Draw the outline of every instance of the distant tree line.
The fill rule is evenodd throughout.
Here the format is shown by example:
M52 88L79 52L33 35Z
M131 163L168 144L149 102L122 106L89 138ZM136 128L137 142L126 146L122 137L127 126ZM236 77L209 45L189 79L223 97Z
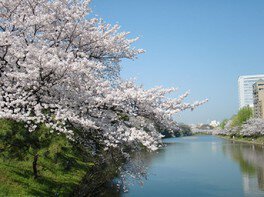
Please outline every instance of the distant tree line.
M253 110L251 107L247 106L237 111L239 112L230 119L224 119L221 123L219 132L214 133L216 134L229 135L232 137L259 137L264 135L264 119L254 118L253 115Z
M164 136L163 138L179 137L184 136L191 136L192 134L192 130L190 126L185 124L179 124L178 127L179 128L177 128L172 131L165 130L160 133Z

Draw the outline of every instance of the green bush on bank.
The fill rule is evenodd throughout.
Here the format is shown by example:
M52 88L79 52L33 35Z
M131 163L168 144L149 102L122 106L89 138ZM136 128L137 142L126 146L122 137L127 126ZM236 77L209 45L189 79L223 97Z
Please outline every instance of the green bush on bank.
M247 133L246 136L243 131L245 128L249 127L249 120L254 120L253 117L253 109L249 107L245 107L241 109L240 109L237 114L233 116L230 120L226 119L220 124L220 128L224 130L221 135L226 136L226 138L231 139L237 141L250 143L259 144L264 144L264 137L262 134L256 133L254 135L255 130L253 129L252 135Z
M251 107L247 106L238 111L238 113L231 117L233 118L229 119L225 119L221 122L219 126L222 130L226 129L229 130L234 128L238 129L239 128L247 121L251 118L253 117L253 109Z
M220 124L219 126L221 129L225 129L225 127L228 121L228 119L224 119Z
M251 107L247 106L248 107L245 107L241 109L240 109L236 115L232 117L231 122L232 120L231 124L231 127L235 127L240 126L246 122L248 120L253 117L253 109Z
M17 122L10 120L0 119L0 196L65 196L72 195L77 192L76 188L80 188L80 184L86 181L86 177L89 177L89 186L85 191L91 192L95 190L95 188L100 186L107 181L112 179L115 175L117 166L107 166L102 169L102 166L98 158L92 154L92 150L82 147L73 141L68 140L63 134L51 133L49 129L43 125L39 126L36 131L29 133L25 127L23 122ZM38 174L38 178L34 179L33 168L33 162L35 154L39 155L37 163ZM99 172L95 172L95 168L99 170Z

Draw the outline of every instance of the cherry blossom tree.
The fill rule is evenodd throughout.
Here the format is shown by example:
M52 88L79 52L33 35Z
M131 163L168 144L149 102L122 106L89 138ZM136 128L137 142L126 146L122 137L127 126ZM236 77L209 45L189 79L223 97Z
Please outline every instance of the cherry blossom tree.
M106 152L116 148L129 158L129 150L137 150L142 146L150 150L156 150L161 143L160 129L173 130L177 125L173 118L175 114L187 109L193 109L207 101L196 102L192 104L184 103L184 99L188 96L188 92L176 98L168 98L167 95L176 92L176 88L166 88L158 87L147 90L131 81L122 80L119 75L121 59L133 59L145 51L141 49L136 49L131 46L139 38L129 39L129 32L119 32L119 25L111 25L106 23L101 19L91 17L90 0L0 0L0 118L12 119L25 122L29 132L34 132L39 125L44 124L51 129L51 132L63 133L70 139L87 146L103 146Z
M182 103L188 92L176 99L166 99L164 95L177 91L173 88L165 89L159 87L148 90L136 86L133 82L121 80L118 76L120 67L119 63L122 58L134 58L144 50L131 48L131 44L138 39L127 39L128 32L118 32L119 26L106 24L101 19L89 18L91 11L89 7L90 1L50 0L1 0L0 25L1 30L0 35L1 82L0 103L1 108L0 117L24 121L28 123L29 131L33 131L39 123L44 123L55 131L66 133L71 137L74 133L70 128L80 127L85 132L95 131L105 139L104 143L108 146L116 146L123 140L127 142L138 140L147 147L156 148L156 139L160 137L154 128L172 128L176 126L171 116L185 109L192 109L204 102L197 102L193 104L186 104ZM146 133L142 127L133 125L133 121L125 120L121 116L144 122L148 119L153 127ZM110 79L114 79L114 83Z
M257 119L252 119L248 120L245 124L244 123L240 132L241 135L244 136L250 137L253 136L253 137L255 136L259 136L264 135L264 121L263 119L259 119L255 118Z
M228 130L222 129L215 129L212 131L212 135L230 135L230 132Z

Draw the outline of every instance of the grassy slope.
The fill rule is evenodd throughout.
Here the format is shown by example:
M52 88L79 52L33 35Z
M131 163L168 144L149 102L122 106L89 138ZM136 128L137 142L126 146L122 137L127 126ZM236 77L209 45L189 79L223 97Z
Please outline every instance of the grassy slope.
M23 159L19 159L8 154L11 149L6 152L5 148L10 146L5 146L6 142L4 137L12 130L12 122L3 120L0 120L0 196L66 196L72 193L80 183L93 164L90 162L84 162L78 153L72 151L67 139L62 136L55 136L49 141L54 140L47 146L39 147L37 152L39 154L38 167L39 178L35 179L33 177L32 162L36 150L31 148L23 155ZM21 134L22 133L13 133L17 138L11 142L20 144L22 143L21 139L25 140ZM47 155L43 156L45 152Z
M233 138L229 136L219 136L221 137L225 139L226 139L239 142L245 143L256 144L260 145L264 145L264 136L254 138L250 137L237 137Z
M0 163L0 195L30 195L34 196L39 195L46 196L51 195L55 195L64 196L71 193L75 187L79 185L80 182L86 173L86 168L74 168L69 171L65 171L58 165L54 165L54 163L49 161L43 161L43 160L39 162L39 173L40 177L36 181L33 177L32 168L32 161L3 161L1 158Z

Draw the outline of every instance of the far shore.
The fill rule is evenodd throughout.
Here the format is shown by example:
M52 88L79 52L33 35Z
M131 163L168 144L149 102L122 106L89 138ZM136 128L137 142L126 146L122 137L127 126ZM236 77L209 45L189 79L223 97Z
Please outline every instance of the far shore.
M232 141L237 142L252 144L264 146L264 137L253 138L251 137L237 137L231 138L230 136L226 136L218 135L216 136L218 137Z

